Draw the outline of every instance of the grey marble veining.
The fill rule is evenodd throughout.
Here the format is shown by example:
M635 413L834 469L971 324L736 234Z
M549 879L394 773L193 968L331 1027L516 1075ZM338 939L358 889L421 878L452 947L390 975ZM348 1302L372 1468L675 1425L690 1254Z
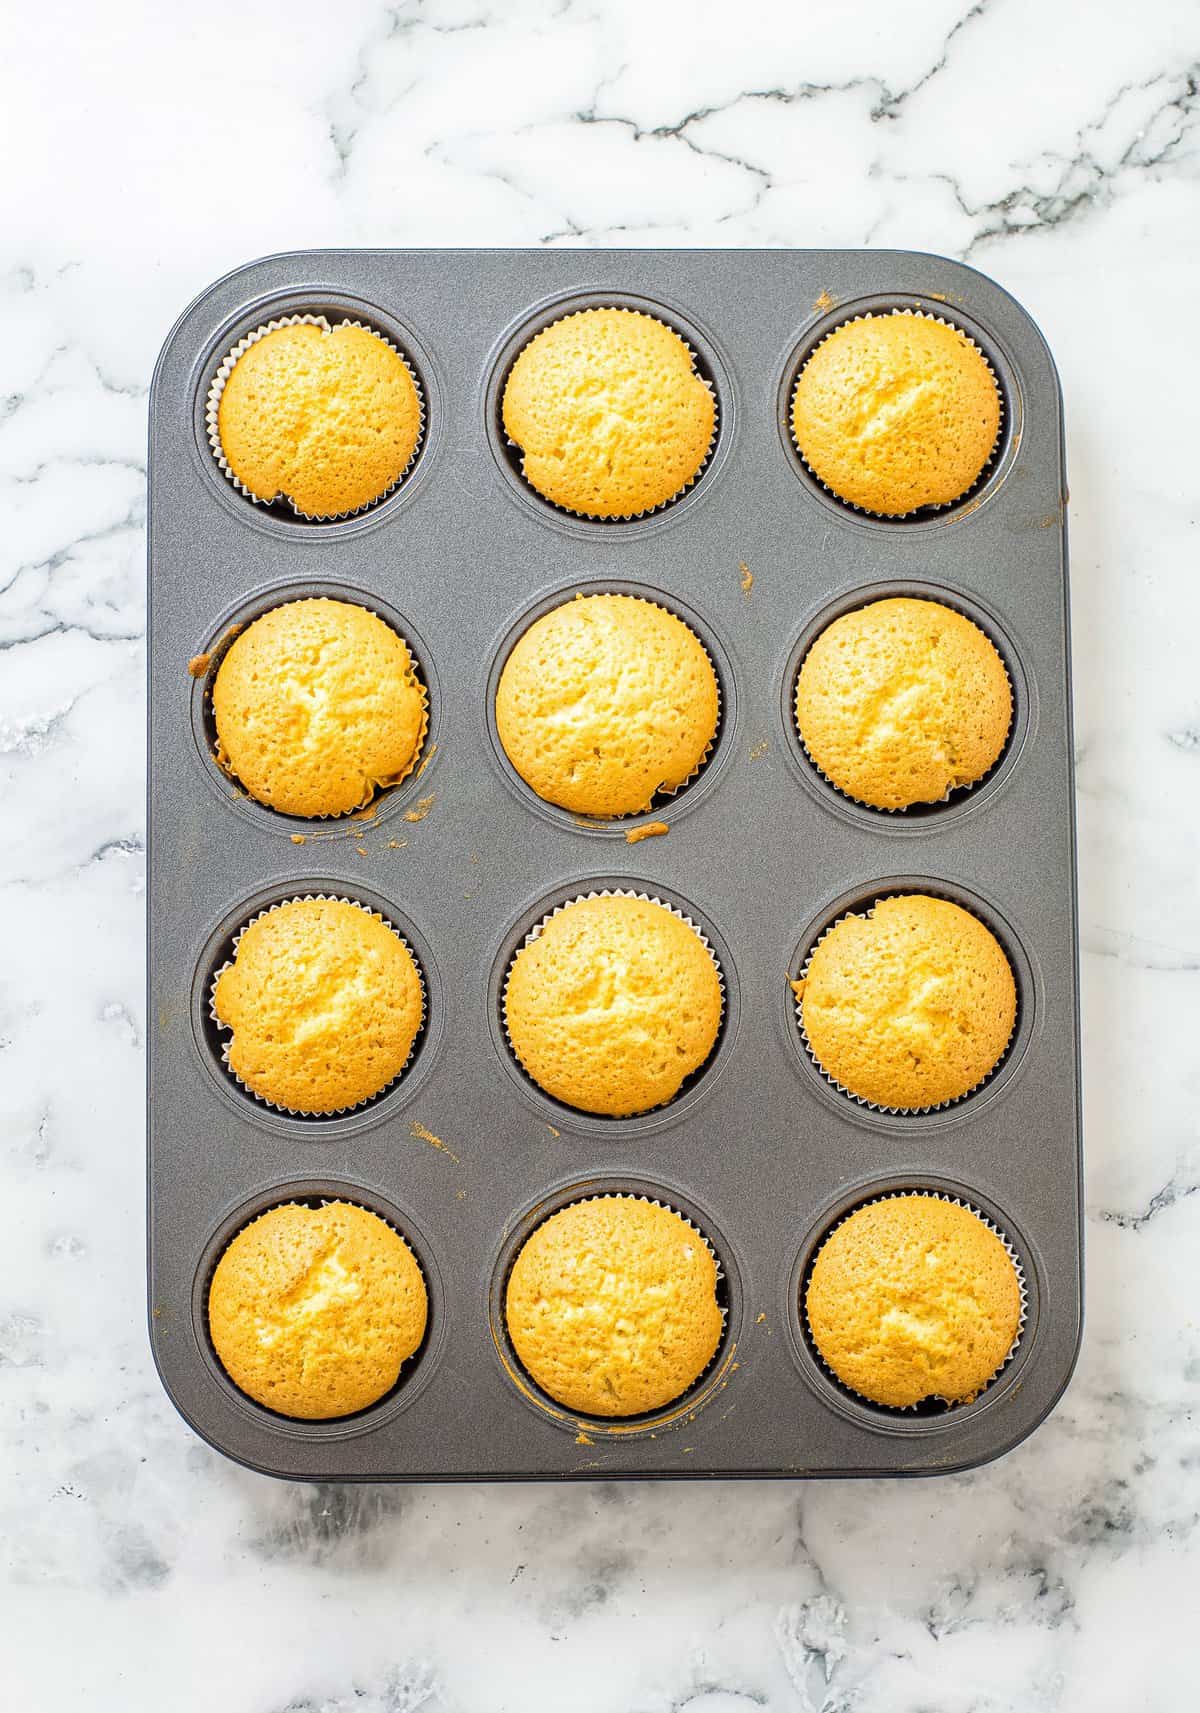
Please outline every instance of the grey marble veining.
M1022 0L935 0L921 7L592 3L211 4L185 10L125 0L95 11L54 0L9 10L0 65L0 499L0 1177L8 1234L0 1281L0 1679L5 1707L301 1713L1058 1713L1193 1708L1200 1562L1200 886L1200 579L1196 579L1195 306L1200 294L1200 19L1182 0L1081 8ZM229 1465L188 1433L157 1386L142 1326L144 438L148 375L174 314L213 277L255 254L312 244L619 243L898 245L966 257L1014 291L1042 324L1059 361L1068 408L1088 1153L1088 1325L1078 1375L1059 1410L1029 1442L987 1470L938 1482L321 1489L280 1485Z

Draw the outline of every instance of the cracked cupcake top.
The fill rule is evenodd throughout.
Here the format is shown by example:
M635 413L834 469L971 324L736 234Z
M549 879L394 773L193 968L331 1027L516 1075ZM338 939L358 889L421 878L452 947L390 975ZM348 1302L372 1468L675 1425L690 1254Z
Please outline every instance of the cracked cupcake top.
M513 961L504 994L505 1027L517 1058L530 1077L551 1096L583 1111L621 1118L644 1112L673 1099L685 1079L706 1061L718 1037L723 1005L720 979L714 957L694 928L661 903L627 896L596 896L573 901L552 915Z
M896 809L943 800L951 790L978 781L992 768L1004 746L1012 720L1012 693L1003 660L989 638L972 621L936 601L889 597L840 616L823 631L806 654L795 689L795 717L803 744L820 771L849 797L877 808Z
M1002 1240L971 1209L931 1195L892 1196L856 1209L822 1244L811 1272L804 1303L810 1330L821 1357L844 1384L872 1401L894 1407L909 1407L931 1396L951 1402L971 1402L1003 1364L1017 1336L1021 1314L1021 1288L1015 1266Z
M917 312L903 310L857 318L838 327L815 348L800 371L792 402L792 431L799 452L818 479L842 500L866 510L891 517L958 500L976 482L996 445L1001 419L1000 392L987 362L972 341L957 328Z
M916 893L879 899L865 914L847 914L824 935L813 950L805 975L791 984L800 1003L804 1033L817 1063L834 1082L868 1104L903 1110L926 1109L961 1097L978 1085L998 1063L1012 1035L1016 1017L1016 988L1011 966L997 939L981 921L955 903Z
M403 1363L419 1348L427 1320L427 1291L418 1265L406 1241L376 1214L355 1205L335 1201L316 1207L290 1203L270 1209L241 1230L224 1251L213 1274L208 1297L208 1321L215 1352L233 1383L258 1403L293 1418L315 1420L351 1414L374 1403L394 1387Z
M522 451L522 471L535 490L557 505L589 517L628 517L649 511L673 498L693 481L707 457L715 429L716 409L712 391L695 369L691 351L677 333L651 316L626 309L596 308L570 314L536 334L517 356L503 390L502 415L505 432Z
M683 621L652 602L627 595L578 596L537 619L516 643L503 669L496 695L497 728L508 759L541 798L583 816L620 816L648 809L659 790L674 791L694 773L711 747L720 711L716 673L700 641Z
M706 1369L720 1343L724 1320L716 1298L717 1266L708 1244L690 1223L672 1209L629 1195L610 1195L574 1203L553 1214L528 1237L511 1270L506 1291L506 1322L517 1356L539 1387L567 1408L602 1417L623 1417L663 1408L683 1394Z

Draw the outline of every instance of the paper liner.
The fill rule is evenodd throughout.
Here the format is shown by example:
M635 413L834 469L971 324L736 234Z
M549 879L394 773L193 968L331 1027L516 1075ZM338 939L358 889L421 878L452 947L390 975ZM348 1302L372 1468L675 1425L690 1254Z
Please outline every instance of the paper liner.
M211 1020L226 1038L221 1043L222 1065L233 1082L256 1102L288 1116L311 1120L329 1119L359 1110L376 1102L400 1081L411 1064L425 1027L427 1016L427 998L424 973L419 959L405 938L389 919L351 897L319 893L298 895L276 901L247 920L234 937L231 957L215 970L209 984L208 1013ZM215 1002L216 986L221 976L234 964L242 936L257 922L287 904L318 901L344 903L383 923L397 938L409 954L416 972L420 991L421 1014L407 1058L389 1082L364 1099L346 1106L316 1111L291 1108L267 1099L244 1082L233 1069L229 1061L229 1049L234 1031L217 1013Z
M855 1093L839 1081L824 1067L810 1041L803 1020L803 998L796 997L794 1005L797 1024L806 1053L825 1082L839 1093L866 1110L907 1117L918 1117L956 1106L979 1090L1000 1071L1008 1055L1020 1022L1020 998L1018 993L1012 1029L1002 1051L985 1075L963 1093L941 1102L917 1107L900 1107L873 1102ZM882 892L863 908L846 910L825 928L808 949L798 976L788 980L807 980L812 959L818 947L843 922L853 917L864 918L871 915L878 904L889 897L918 896L935 898L963 909L991 933L1012 971L1012 962L1002 943L988 924L956 899L946 897L923 887L920 892L898 891Z
M1016 717L1016 698L1011 676L1003 654L989 633L969 614L962 612L949 601L924 595L907 596L884 595L874 597L837 615L812 639L797 669L792 689L791 713L798 740L807 760L820 777L844 799L879 814L904 815L916 810L938 807L969 793L987 781L1001 764L1011 737ZM962 617L984 636L1000 660L1009 691L1010 717L999 753L987 770L976 779L955 785L937 799L919 799L910 804L894 806L874 804L857 797L835 782L819 765L805 741L797 708L800 675L813 647L840 618L890 599L914 599L942 606Z
M558 1214L573 1206L611 1200L628 1200L641 1202L675 1214L696 1236L712 1259L716 1269L715 1283L719 1287L726 1277L718 1254L703 1231L683 1212L666 1201L630 1191L610 1190L591 1195L572 1198L549 1212L531 1228L510 1261L503 1283L503 1308L505 1332L516 1356L516 1348L508 1321L507 1306L508 1283L517 1260L533 1236ZM634 1421L643 1416L652 1421L663 1412L672 1410L699 1386L714 1368L721 1354L728 1326L728 1309L719 1300L717 1304L721 1318L721 1334L712 1355L701 1371L673 1398L653 1410L609 1417L596 1416L591 1412L572 1409L558 1400L530 1374L518 1356L523 1371L537 1389L551 1399L556 1409L565 1410L569 1416L604 1422Z
M676 336L687 350L692 360L693 371L712 396L714 408L712 431L702 459L693 474L669 497L653 506L626 513L595 514L565 506L546 495L524 474L524 449L504 431L505 444L521 457L521 478L526 487L543 502L562 514L601 524L617 524L653 516L676 503L703 475L711 462L720 429L721 403L714 384L701 373L698 367L698 353L677 327L647 312L615 304L589 304L583 308L572 310L539 328L521 347L509 366L500 396L500 418L503 431L503 400L512 370L522 354L542 334L576 316L596 310L604 310L640 316L657 324Z
M897 306L889 310L872 311L848 317L832 328L807 352L793 383L788 404L788 431L791 442L805 469L819 486L841 505L857 513L890 522L902 521L931 512L944 511L962 504L979 489L994 465L1003 437L1005 422L1005 397L998 378L986 354L966 330L954 322L926 311ZM994 383L999 407L997 430L992 446L976 477L963 493L946 502L927 502L903 512L879 512L845 498L823 480L809 462L795 435L794 422L794 403L801 377L816 353L833 335L855 322L884 319L889 315L928 319L959 333L979 356Z
M673 798L688 787L700 774L711 757L720 735L724 710L720 676L704 641L689 622L672 609L646 596L631 594L621 589L598 587L577 591L583 599L601 596L637 601L665 614L683 625L700 647L712 671L717 697L717 715L712 735L693 769L686 777L673 787L662 785L657 787L648 805L640 809L609 814L581 815L583 819L600 823L625 821L652 813L658 798ZM577 596L573 594L548 611L554 612L571 604ZM523 632L519 642L539 620L534 618ZM541 800L557 808L564 807L535 793ZM520 772L505 748L504 752L515 771ZM533 787L524 781L532 792ZM539 619L548 615L538 614Z
M1015 1357L1027 1320L1028 1294L1024 1271L1020 1259L1007 1236L975 1205L961 1198L938 1191L915 1188L893 1190L872 1197L849 1208L822 1236L810 1259L802 1281L800 1306L809 1348L824 1373L844 1391L875 1409L898 1416L913 1416L927 1399L905 1406L883 1404L858 1391L839 1376L821 1354L808 1315L808 1288L815 1262L828 1241L855 1214L863 1208L885 1201L915 1196L942 1201L958 1206L975 1215L1001 1242L1014 1268L1019 1288L1019 1317L1012 1343L1004 1358L971 1399L950 1400L935 1394L927 1394L944 1404L948 1413L973 1403L994 1384Z
M377 506L400 485L412 468L424 441L426 418L424 395L419 378L405 354L385 335L366 323L346 317L333 324L324 315L303 313L273 319L247 333L224 357L208 389L205 407L206 437L218 468L235 489L253 504L269 507L285 499L295 516L309 522L334 522L357 516ZM293 325L316 325L331 333L336 326L354 326L372 334L400 358L414 385L419 411L418 432L408 462L387 487L360 507L331 514L310 514L303 511L287 496L281 493L267 500L254 493L239 480L226 460L219 433L218 416L220 400L229 377L238 360L249 347L270 333Z
M611 1122L627 1122L661 1110L675 1102L685 1090L682 1086L671 1098L635 1113L622 1116L596 1113L575 1107L548 1093L524 1066L509 1035L507 1019L507 995L512 972L520 952L537 940L549 922L572 905L598 898L625 897L658 905L690 927L707 951L717 975L720 995L720 1008L716 1037L707 1057L684 1081L689 1082L705 1070L717 1048L725 1016L725 978L720 962L703 930L679 908L658 896L629 889L605 888L576 896L557 905L537 922L525 936L510 960L501 994L501 1016L506 1043L523 1075L547 1098L568 1109L592 1118L607 1119Z
M296 815L293 811L281 810L254 795L233 768L222 748L213 709L213 727L215 738L210 750L217 767L256 803L273 813L285 815L292 819L322 822L341 821L359 814L410 778L421 762L430 727L429 687L419 669L420 663L407 637L389 620L361 601L344 600L340 595L298 595L266 609L238 628L218 654L214 653L216 673L210 668L205 677L203 692L212 710L212 695L217 675L229 650L238 639L269 613L307 600L324 599L359 607L384 624L404 644L420 694L422 716L417 740L411 760L403 772L385 784L375 782L372 794L350 809L322 814Z
M203 1295L204 1328L212 1354L225 1378L240 1396L258 1408L292 1423L320 1427L346 1420L350 1416L356 1418L386 1402L404 1382L406 1369L415 1362L427 1340L431 1310L429 1283L419 1255L407 1234L377 1209L350 1194L318 1195L311 1197L290 1196L281 1201L270 1203L241 1224L228 1238L210 1265ZM426 1304L426 1322L422 1337L414 1351L402 1359L399 1373L390 1388L370 1403L343 1416L325 1417L306 1417L294 1416L263 1403L239 1385L228 1371L217 1350L209 1319L209 1302L213 1279L218 1266L236 1239L270 1213L282 1208L293 1207L311 1208L315 1202L320 1207L335 1205L353 1206L375 1217L401 1240L415 1264L425 1292Z

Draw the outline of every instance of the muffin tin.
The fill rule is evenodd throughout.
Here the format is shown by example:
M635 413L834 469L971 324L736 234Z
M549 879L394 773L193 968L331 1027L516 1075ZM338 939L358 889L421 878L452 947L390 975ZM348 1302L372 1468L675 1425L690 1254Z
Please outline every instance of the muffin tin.
M1034 323L1004 291L969 267L902 251L315 251L258 261L217 282L186 311L167 340L154 377L150 417L149 1307L153 1351L168 1394L210 1444L256 1469L308 1480L929 1473L975 1466L1014 1446L1044 1418L1068 1382L1081 1330L1081 1166L1074 838L1061 401L1052 361ZM630 591L673 609L699 633L720 675L723 708L716 746L695 780L642 816L590 824L537 800L502 756L491 701L507 649L531 619L576 591ZM612 1189L668 1202L701 1227L720 1259L726 1332L715 1360L686 1398L651 1418L598 1422L555 1407L520 1370L503 1325L503 1280L523 1236L558 1205ZM529 929L560 902L605 886L658 896L698 923L722 963L727 1005L715 1053L670 1105L631 1120L592 1118L560 1106L530 1083L507 1048L498 1006L509 961ZM214 763L208 693L223 641L269 605L318 592L360 601L399 628L431 694L424 765L362 819L300 822L248 800ZM339 1196L376 1210L405 1233L428 1281L431 1315L424 1343L390 1396L353 1418L310 1424L275 1416L236 1391L217 1362L206 1330L206 1285L223 1247L246 1220L277 1201ZM799 1298L816 1245L856 1203L904 1187L956 1195L992 1220L1016 1249L1028 1288L1027 1324L1012 1360L973 1405L893 1411L853 1398L821 1365L806 1339ZM868 1111L828 1084L803 1048L788 982L830 921L887 893L917 888L966 904L1000 936L1018 978L1018 1029L998 1070L967 1098L923 1115ZM1005 752L986 780L936 806L887 814L848 801L819 775L798 744L790 704L802 652L832 616L887 593L929 594L981 623L1003 654L1014 687L1015 719ZM367 1106L330 1118L288 1116L252 1099L225 1071L206 998L241 926L270 903L314 892L355 898L395 923L421 965L427 1020L403 1077ZM599 304L645 308L681 331L718 394L719 437L699 479L677 501L634 521L592 522L560 512L530 490L498 423L503 376L526 338L564 312ZM379 505L344 521L317 524L248 500L221 474L205 438L204 401L217 366L241 336L271 319L305 312L366 322L400 346L422 383L427 431L410 473ZM791 386L806 352L843 318L892 306L917 307L963 326L984 350L1005 393L1003 440L977 487L956 506L888 522L842 506L803 469L787 429ZM651 820L670 830L631 844L625 835Z

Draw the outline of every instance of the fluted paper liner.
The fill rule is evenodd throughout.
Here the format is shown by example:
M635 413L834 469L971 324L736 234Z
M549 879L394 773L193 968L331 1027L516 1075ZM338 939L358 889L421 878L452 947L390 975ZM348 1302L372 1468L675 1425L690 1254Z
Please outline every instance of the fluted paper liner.
M299 604L307 600L326 599L360 607L384 624L403 643L408 655L414 678L420 692L422 719L412 757L404 771L385 783L375 781L370 795L353 808L338 812L300 816L279 809L250 792L230 764L217 733L212 748L213 758L220 770L255 802L274 813L287 815L293 819L321 822L342 821L359 814L405 782L421 764L429 732L430 710L428 686L420 669L420 662L406 635L388 619L361 600L348 600L339 595L306 595L300 594L265 609L231 635L217 662L217 673L228 649L260 619L282 607ZM203 693L208 699L211 710L212 687L206 683Z
M819 486L841 505L857 513L891 522L901 521L929 512L943 511L960 505L974 494L985 480L993 466L1003 437L1005 420L1005 397L997 376L985 352L964 328L952 321L927 311L897 306L889 310L871 311L848 317L829 330L807 353L796 375L788 401L788 432L793 446L805 469ZM823 480L809 462L796 438L794 426L794 403L801 376L816 353L833 335L855 322L882 319L890 315L901 315L934 321L960 334L980 357L994 383L999 407L996 435L988 455L974 480L963 493L946 502L929 502L904 512L891 513L879 512L845 498Z
M538 939L549 921L573 905L598 898L624 897L654 904L666 910L692 929L707 951L717 975L721 1005L717 1028L717 1036L707 1058L684 1081L700 1076L710 1063L717 1047L725 1015L725 980L720 961L703 931L684 911L658 896L630 889L605 888L576 896L557 905L537 922L525 936L510 960L501 995L501 1011L505 1039L514 1060L527 1080L550 1100L558 1098L547 1093L525 1068L511 1040L507 1023L507 994L512 971L519 953ZM624 1117L591 1113L582 1108L572 1108L565 1100L557 1103L590 1118L609 1118L609 1122L627 1122L664 1109L674 1103L684 1091L682 1087L671 1099Z
M819 777L844 799L879 814L904 815L916 810L937 807L969 793L989 779L1003 761L1016 718L1016 694L1004 655L989 632L969 614L961 611L944 597L920 594L904 596L881 594L870 598L831 619L811 641L798 666L792 687L791 715L800 745L807 760ZM1010 695L1010 719L1000 751L988 770L977 779L952 786L940 799L920 799L910 804L895 806L873 804L855 796L830 778L811 753L800 725L797 707L800 675L812 649L820 639L841 618L889 599L913 599L944 606L969 622L987 639L1000 660Z
M542 493L524 473L524 449L504 431L505 443L521 456L521 480L544 503L565 515L602 524L617 524L653 516L672 506L700 479L710 465L720 428L720 398L713 383L702 374L698 367L698 353L676 326L648 312L616 304L589 304L556 318L539 329L526 340L512 361L505 376L500 399L501 426L503 430L503 399L513 367L527 348L542 334L576 316L595 310L606 310L643 316L676 336L689 352L695 374L712 396L714 408L713 426L703 458L694 473L672 494L655 505L635 512L609 514L589 513L565 506Z
M839 1093L866 1110L901 1116L917 1117L948 1109L961 1103L979 1090L999 1072L1007 1057L1020 1022L1020 997L1018 992L1012 1030L999 1056L984 1076L961 1094L941 1102L919 1107L904 1107L883 1105L860 1096L836 1079L822 1064L808 1037L803 1018L803 997L796 997L794 1005L797 1024L807 1055L825 1082ZM879 893L868 906L844 911L822 931L809 948L798 976L789 980L807 981L811 961L818 947L841 923L853 917L866 918L872 914L877 904L889 897L922 896L937 898L965 910L993 934L1011 970L1012 964L1007 951L987 922L956 899L946 898L925 886L917 892L902 890Z
M1008 1351L993 1373L986 1378L973 1398L960 1400L945 1399L938 1394L928 1394L944 1404L948 1413L976 1402L998 1379L1015 1357L1027 1321L1028 1293L1023 1267L1007 1235L971 1202L939 1191L914 1188L892 1190L855 1204L825 1231L811 1257L801 1284L802 1299L799 1305L803 1318L809 1348L824 1373L847 1393L876 1409L897 1416L912 1416L920 1408L919 1404L901 1406L882 1404L860 1392L838 1376L821 1354L808 1315L807 1296L813 1265L828 1241L851 1217L863 1208L886 1201L914 1196L943 1201L972 1213L1002 1244L1013 1266L1018 1282L1020 1307L1017 1328Z
M412 1062L425 1027L427 1016L427 998L424 974L420 960L405 938L388 918L353 898L327 893L307 893L276 901L247 920L234 937L231 956L214 972L209 987L208 1007L209 1017L226 1038L221 1043L222 1065L232 1081L256 1102L288 1116L312 1120L329 1119L359 1110L378 1101L402 1079ZM234 1031L220 1017L216 1010L215 997L218 980L235 962L240 939L257 922L287 904L303 902L335 902L344 903L383 923L396 937L409 954L417 975L421 1000L421 1014L408 1056L394 1076L374 1093L351 1105L314 1111L290 1108L270 1100L253 1089L238 1076L229 1062L229 1049Z
M205 409L206 436L214 458L223 475L239 493L253 504L270 507L284 498L294 514L305 521L317 523L334 522L357 516L376 507L401 484L413 467L424 441L426 418L425 400L419 378L404 352L376 328L348 316L333 324L322 314L302 313L273 319L257 327L241 338L222 360L207 393ZM239 359L249 347L267 335L285 326L316 325L331 333L336 326L348 325L360 328L377 338L400 358L412 381L416 392L419 414L418 432L408 462L384 490L360 507L332 514L311 514L303 512L289 497L281 493L266 500L241 483L226 460L220 437L218 418L220 400L229 377Z
M694 1233L714 1262L718 1287L725 1277L720 1258L705 1234L687 1215L670 1203L657 1198L630 1191L610 1190L596 1194L572 1198L549 1212L532 1227L512 1257L504 1280L502 1305L504 1313L506 1335L512 1343L512 1336L507 1317L507 1300L508 1278L517 1259L536 1232L567 1208L590 1202L613 1200L638 1201L673 1213ZM720 1355L728 1324L728 1310L718 1301L722 1330L713 1354L702 1370L675 1397L653 1411L636 1413L653 1419L662 1413L673 1409L699 1386L714 1367ZM533 1385L554 1403L554 1408L567 1411L568 1416L603 1422L633 1421L637 1416L593 1417L589 1412L571 1410L527 1375Z

